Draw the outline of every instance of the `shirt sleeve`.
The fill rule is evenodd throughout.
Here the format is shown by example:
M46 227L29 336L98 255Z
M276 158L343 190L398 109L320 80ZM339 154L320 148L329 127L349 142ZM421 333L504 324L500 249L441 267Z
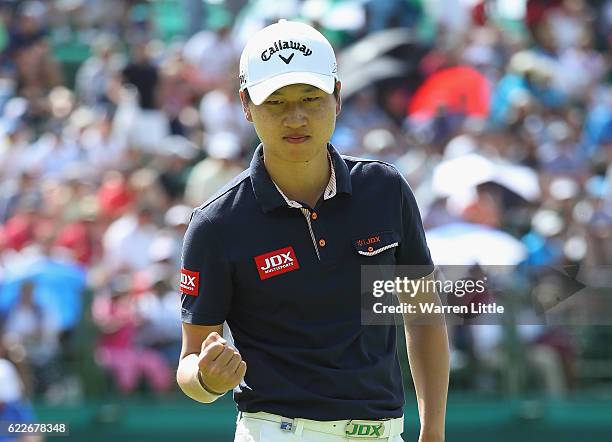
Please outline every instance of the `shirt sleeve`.
M201 209L196 209L192 214L191 219L184 238L182 254L182 260L180 276L181 306L181 318L183 322L198 325L216 325L221 324L226 320L231 304L233 289L230 263L224 253L216 227Z
M413 193L408 183L398 170L397 172L398 178L400 183L401 205L401 242L396 253L397 264L402 265L419 266L414 269L417 273L417 277L426 276L433 272L434 268L429 249L427 245L425 234L419 210Z

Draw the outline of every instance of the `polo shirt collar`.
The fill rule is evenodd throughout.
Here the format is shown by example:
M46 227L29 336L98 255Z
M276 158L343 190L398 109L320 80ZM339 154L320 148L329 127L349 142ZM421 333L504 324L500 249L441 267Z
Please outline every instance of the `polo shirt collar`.
M250 174L255 197L265 213L280 207L296 207L292 203L300 205L288 199L276 185L267 172L263 159L263 146L260 144L256 149L250 164ZM338 193L345 193L350 195L352 192L348 167L338 152L334 149L332 145L328 143L328 157L330 158L332 167L330 179L324 193L324 200L332 198Z

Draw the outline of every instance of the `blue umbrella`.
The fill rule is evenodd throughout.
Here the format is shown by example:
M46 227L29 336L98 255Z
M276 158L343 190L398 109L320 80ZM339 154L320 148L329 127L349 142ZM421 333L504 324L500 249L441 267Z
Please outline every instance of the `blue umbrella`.
M80 320L82 313L82 293L85 287L86 279L86 273L84 268L78 265L49 259L41 259L34 262L4 274L4 280L0 282L0 311L4 313L9 312L18 299L22 284L27 281L32 282L34 286L34 301L42 308L57 319L59 328L65 330L73 328Z

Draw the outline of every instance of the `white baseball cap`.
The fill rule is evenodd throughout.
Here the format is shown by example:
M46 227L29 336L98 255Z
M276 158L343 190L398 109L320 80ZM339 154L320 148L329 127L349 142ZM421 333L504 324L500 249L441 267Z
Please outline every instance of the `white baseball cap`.
M266 27L258 32L249 40L242 53L240 61L240 90L248 90L251 99L255 105L260 105L271 94L278 89L288 85L302 83L312 85L330 94L334 91L335 83L338 78L335 54L329 41L319 32L307 24L281 19L279 22Z

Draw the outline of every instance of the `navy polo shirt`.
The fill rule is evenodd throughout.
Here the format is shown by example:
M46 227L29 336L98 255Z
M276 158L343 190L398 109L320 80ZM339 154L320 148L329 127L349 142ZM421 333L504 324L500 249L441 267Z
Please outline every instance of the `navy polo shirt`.
M257 149L249 167L208 201L194 211L184 240L181 275L182 321L198 325L217 325L227 321L236 347L248 365L244 381L233 393L240 411L251 412L263 411L293 418L298 417L320 420L396 418L402 416L404 401L402 379L396 351L396 334L394 326L361 326L360 266L381 264L432 265L416 202L408 184L394 167L384 162L342 156L329 144L334 180L313 209L288 201L272 181L264 165L261 145Z

